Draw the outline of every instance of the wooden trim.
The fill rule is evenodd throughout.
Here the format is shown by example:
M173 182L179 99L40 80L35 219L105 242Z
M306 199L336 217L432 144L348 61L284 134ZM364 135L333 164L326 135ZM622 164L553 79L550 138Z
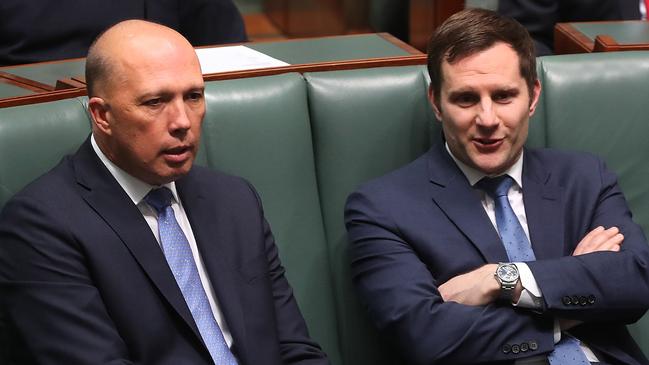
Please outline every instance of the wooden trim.
M575 28L571 23L556 23L554 30L554 54L591 53L594 48L594 42L588 37Z
M595 38L594 52L601 52L624 51L634 51L649 50L649 43L639 44L619 44L613 37L608 35L603 34L601 35L597 35L596 40Z
M619 51L620 50L620 46L612 36L606 35L597 35L595 39L593 51L596 52Z
M427 61L427 55L412 49L407 51L418 53L404 56L398 56L352 60L348 60L291 65L279 67L255 69L207 74L203 75L205 81L211 81L263 76L294 72L302 73L309 72L343 70L396 66L425 65ZM0 108L12 106L40 103L87 95L85 87L85 80L83 76L77 76L59 80L59 89L47 92L42 89L40 94L10 98L0 99ZM378 34L387 40L398 45L403 42L395 38L391 40L392 36Z
M77 97L86 95L86 89L70 89L66 90L39 93L37 94L17 97L0 99L0 108L10 107L24 105L48 102Z
M423 54L421 51L410 45L404 42L392 35L388 33L374 33L376 34L387 41L407 52L410 54L416 55Z
M409 43L421 51L426 52L429 40L433 32L437 28L453 14L465 8L465 0L401 0L409 2L410 7L409 12Z
M47 65L54 64L65 63L73 61L85 60L85 56L80 58L75 58L56 60L31 63L15 65L1 66L0 68L0 72L4 71L8 69L27 67L36 66Z
M8 84L14 86L37 93L41 93L45 91L39 88L37 88L31 85L21 83L16 81L12 79L5 78L4 76L0 75L0 83Z
M220 73L208 74L204 75L205 81L210 81L274 75L278 74L294 72L302 73L309 72L344 70L394 66L425 65L428 57L424 54L417 55L390 57L345 61L324 62L320 63L292 65L279 67L226 72Z
M81 88L85 88L86 86L85 82L80 82L77 78L71 77L67 78L65 78L57 80L55 88L56 90L69 89Z
M54 87L46 84L19 76L9 73L0 70L0 77L7 79L12 80L20 84L28 85L40 91L40 92L47 91L53 91Z

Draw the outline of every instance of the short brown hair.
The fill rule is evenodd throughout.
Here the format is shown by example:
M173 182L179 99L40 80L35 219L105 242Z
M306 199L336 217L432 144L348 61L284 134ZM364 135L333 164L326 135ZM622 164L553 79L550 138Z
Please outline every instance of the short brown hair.
M520 70L521 75L526 81L531 96L537 79L535 51L533 41L526 29L519 23L513 19L501 15L489 10L474 8L461 11L448 18L431 36L428 47L428 69L435 98L438 99L443 79L441 68L443 62L453 63L459 60L492 47L496 42L508 43L519 56Z

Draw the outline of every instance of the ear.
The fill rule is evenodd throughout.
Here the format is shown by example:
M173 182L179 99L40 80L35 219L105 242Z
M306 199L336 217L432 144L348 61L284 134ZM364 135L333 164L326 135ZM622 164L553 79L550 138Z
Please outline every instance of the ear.
M428 89L428 99L432 107L437 120L441 122L442 118L441 117L441 107L440 109L435 98L435 93L431 85Z
M108 118L109 110L109 106L107 102L103 99L99 97L91 97L88 102L88 110L92 120L93 126L93 130L96 130L104 134L108 135L112 134L111 125Z
M530 103L529 114L530 118L535 112L536 107L538 103L542 88L539 80L536 80L533 87L532 93L532 97Z

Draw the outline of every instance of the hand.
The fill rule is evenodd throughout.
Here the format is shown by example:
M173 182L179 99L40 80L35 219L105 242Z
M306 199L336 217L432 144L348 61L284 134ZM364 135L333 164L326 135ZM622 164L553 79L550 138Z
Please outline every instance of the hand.
M461 304L477 306L489 304L497 299L500 291L500 286L494 276L497 266L496 264L488 264L472 271L452 278L438 287L438 289L444 301L453 301ZM518 292L520 296L520 290Z
M594 252L607 251L612 251L616 252L620 250L620 247L623 242L624 238L617 227L613 227L605 229L601 225L588 233L579 243L573 252L573 256L576 256Z

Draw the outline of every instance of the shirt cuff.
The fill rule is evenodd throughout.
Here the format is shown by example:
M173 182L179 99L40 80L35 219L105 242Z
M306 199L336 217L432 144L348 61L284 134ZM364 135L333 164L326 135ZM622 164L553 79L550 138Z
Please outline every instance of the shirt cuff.
M523 290L522 291L519 300L515 303L513 305L518 307L532 309L542 309L543 299L542 294L538 285L532 273L527 264L519 262L515 264L519 272L519 276Z

